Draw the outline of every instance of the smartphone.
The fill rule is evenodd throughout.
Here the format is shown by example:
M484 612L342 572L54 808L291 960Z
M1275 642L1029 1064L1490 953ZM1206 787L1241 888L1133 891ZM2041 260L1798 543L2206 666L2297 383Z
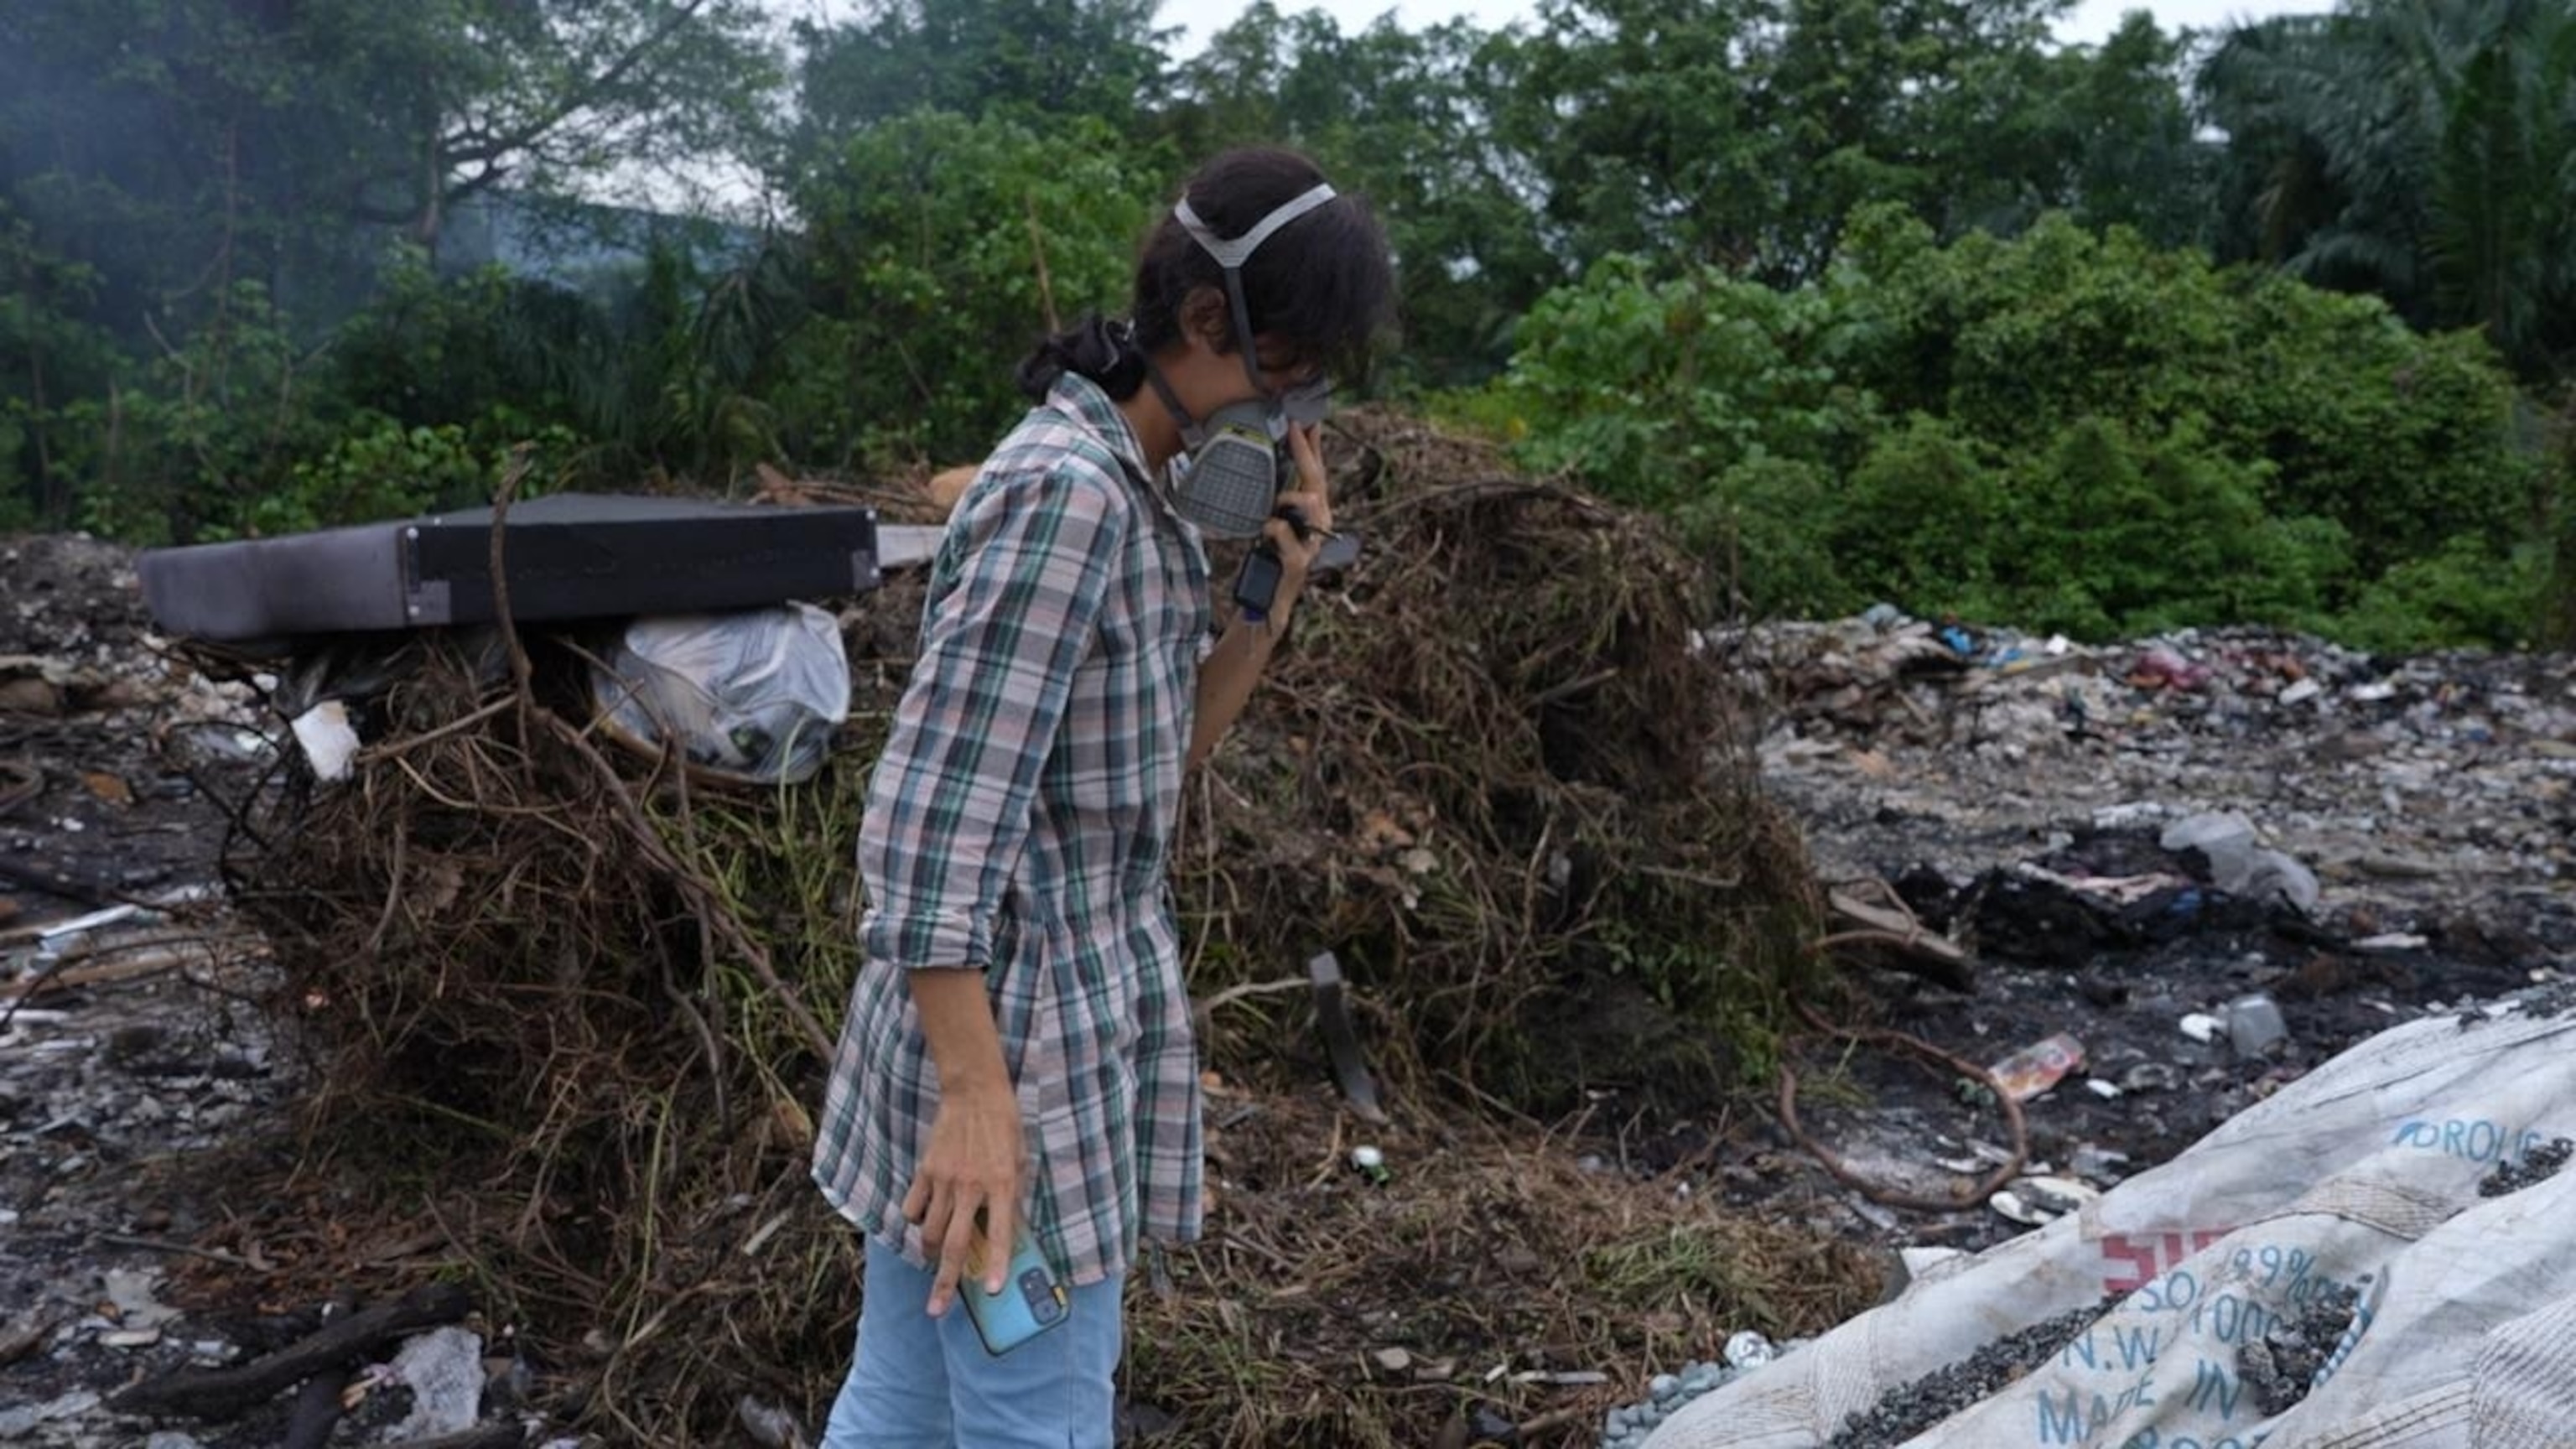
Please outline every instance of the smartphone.
M1246 555L1234 589L1234 600L1249 621L1257 622L1266 618L1275 600L1276 591L1282 577L1280 559L1266 542L1254 546ZM1350 567L1360 554L1359 540L1351 534L1338 534L1325 541L1310 569L1310 577Z
M998 1357L1067 1320L1070 1308L1069 1295L1045 1260L1032 1235L1020 1231L1000 1294L985 1291L983 1254L990 1246L979 1234L959 1286L962 1303L987 1353Z
M1276 592L1282 577L1282 567L1277 552L1265 541L1254 546L1246 555L1234 589L1234 600L1247 622L1260 622L1266 619L1275 601Z

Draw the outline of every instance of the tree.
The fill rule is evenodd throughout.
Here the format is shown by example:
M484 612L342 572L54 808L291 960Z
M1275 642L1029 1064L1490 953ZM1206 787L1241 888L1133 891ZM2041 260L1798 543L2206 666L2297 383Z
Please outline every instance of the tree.
M2066 204L2072 181L2056 116L2065 78L2051 66L2048 29L2068 0L1546 0L1535 32L1512 41L1496 55L1494 94L1511 98L1497 118L1505 139L1527 157L1546 217L1578 263L1621 250L1715 264L1786 284L1813 276L1830 255L1844 215L1863 201L1902 201L1949 235L1980 225L2019 225L2045 206Z
M2050 59L2045 133L2062 169L2048 199L2089 227L2128 226L2165 245L2206 244L2211 230L2211 181L2219 148L2195 134L2195 119L2187 99L2188 57L2194 44L2190 32L2163 33L2145 12L2132 11L2099 47L2068 47Z
M2576 352L2576 5L2567 0L2354 0L2330 16L2277 18L2231 30L2200 72L2199 95L2208 120L2230 136L2222 182L2222 255L2267 259L2326 285L2377 292L2418 326L2480 326L2527 378L2548 375Z
M777 83L756 0L39 0L0 9L0 194L13 194L47 240L100 267L110 314L127 330L175 300L218 305L233 280L259 280L283 300L316 296L328 312L373 264L368 227L393 229L433 248L449 213L464 199L505 185L519 191L590 191L746 147Z
M806 220L813 314L796 333L775 399L782 435L796 455L836 465L979 457L1023 406L1012 385L1013 367L1048 327L1068 325L1084 310L1119 311L1129 300L1135 246L1175 169L1167 156L1134 153L1096 119L1039 129L1000 115L971 119L940 111L923 111L869 127L843 144L833 165L816 169L794 198Z
M71 501L66 467L65 448L64 412L105 392L117 359L112 340L84 321L97 282L93 270L48 254L35 244L32 229L0 200L0 529L66 516Z
M856 19L836 25L798 22L800 123L791 153L794 164L830 164L843 140L867 127L925 109L965 116L1092 117L1125 131L1160 105L1168 64L1162 47L1178 32L1153 25L1158 0L868 0Z

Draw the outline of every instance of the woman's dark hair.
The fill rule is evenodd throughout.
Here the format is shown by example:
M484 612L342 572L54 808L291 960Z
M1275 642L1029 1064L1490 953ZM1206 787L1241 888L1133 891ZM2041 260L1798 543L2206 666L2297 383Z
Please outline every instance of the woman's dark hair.
M1341 194L1283 226L1257 249L1239 274L1253 333L1276 337L1292 353L1300 370L1316 366L1347 376L1362 369L1372 341L1393 313L1395 284L1384 232L1363 198ZM1145 380L1144 358L1182 338L1184 302L1202 286L1224 295L1224 270L1168 210L1143 240L1128 323L1087 316L1071 330L1045 339L1018 370L1018 384L1032 399L1042 399L1057 377L1068 371L1090 378L1117 400L1131 396ZM1311 159L1281 148L1241 148L1211 158L1188 182L1181 193L1207 228L1222 240L1242 236L1277 208L1326 181Z

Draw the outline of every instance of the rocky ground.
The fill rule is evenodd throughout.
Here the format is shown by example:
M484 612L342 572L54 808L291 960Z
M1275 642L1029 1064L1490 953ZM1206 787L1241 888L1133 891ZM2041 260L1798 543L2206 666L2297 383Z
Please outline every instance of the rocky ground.
M1912 915L1966 949L1964 969L1933 948L1861 947L1870 1014L1976 1066L2054 1038L2059 1080L2024 1103L2025 1151L1996 1196L1930 1210L1900 1200L1949 1197L2012 1161L2014 1141L1991 1100L1879 1038L1794 1043L1807 1136L1842 1162L1839 1179L1772 1120L1667 1123L1633 1155L1569 1137L1561 1149L1760 1213L1827 1223L1885 1249L1983 1247L2165 1158L2244 1106L2383 1024L2558 978L2576 951L2576 915L2564 893L2576 816L2576 664L2565 658L2476 655L2380 660L2298 637L2228 630L2092 650L1996 633L1958 634L1884 617L1719 636L1755 693L1765 776L1800 813L1828 882L1884 881ZM325 1204L248 1214L205 1193L200 1153L282 1124L297 1066L261 1029L259 947L227 929L211 877L227 800L256 785L264 756L241 697L153 653L124 554L76 539L0 543L0 1251L0 1443L220 1448L286 1440L294 1394L220 1424L119 1415L103 1401L123 1387L186 1365L238 1365L314 1331L309 1304L231 1287L292 1264L299 1282L414 1260L422 1246L333 1236ZM358 1407L330 1443L417 1439L507 1417L513 1357L462 1334L339 1387ZM1718 1375L1682 1365L1608 1365L1601 1403L1641 1399L1611 1424L1622 1443ZM1593 1442L1602 1421L1588 1414L1553 1427L1544 1442ZM440 1397L459 1364L490 1381Z

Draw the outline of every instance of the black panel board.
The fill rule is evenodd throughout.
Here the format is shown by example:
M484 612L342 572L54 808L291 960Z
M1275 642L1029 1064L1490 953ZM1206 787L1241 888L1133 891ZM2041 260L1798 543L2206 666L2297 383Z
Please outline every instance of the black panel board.
M874 510L862 508L785 509L652 497L568 494L530 500L509 510L503 543L513 617L545 622L756 607L789 600L848 596L880 584ZM176 634L246 644L317 634L488 622L497 616L490 566L492 512L478 509L272 539L149 551L138 561L148 605L159 627Z

